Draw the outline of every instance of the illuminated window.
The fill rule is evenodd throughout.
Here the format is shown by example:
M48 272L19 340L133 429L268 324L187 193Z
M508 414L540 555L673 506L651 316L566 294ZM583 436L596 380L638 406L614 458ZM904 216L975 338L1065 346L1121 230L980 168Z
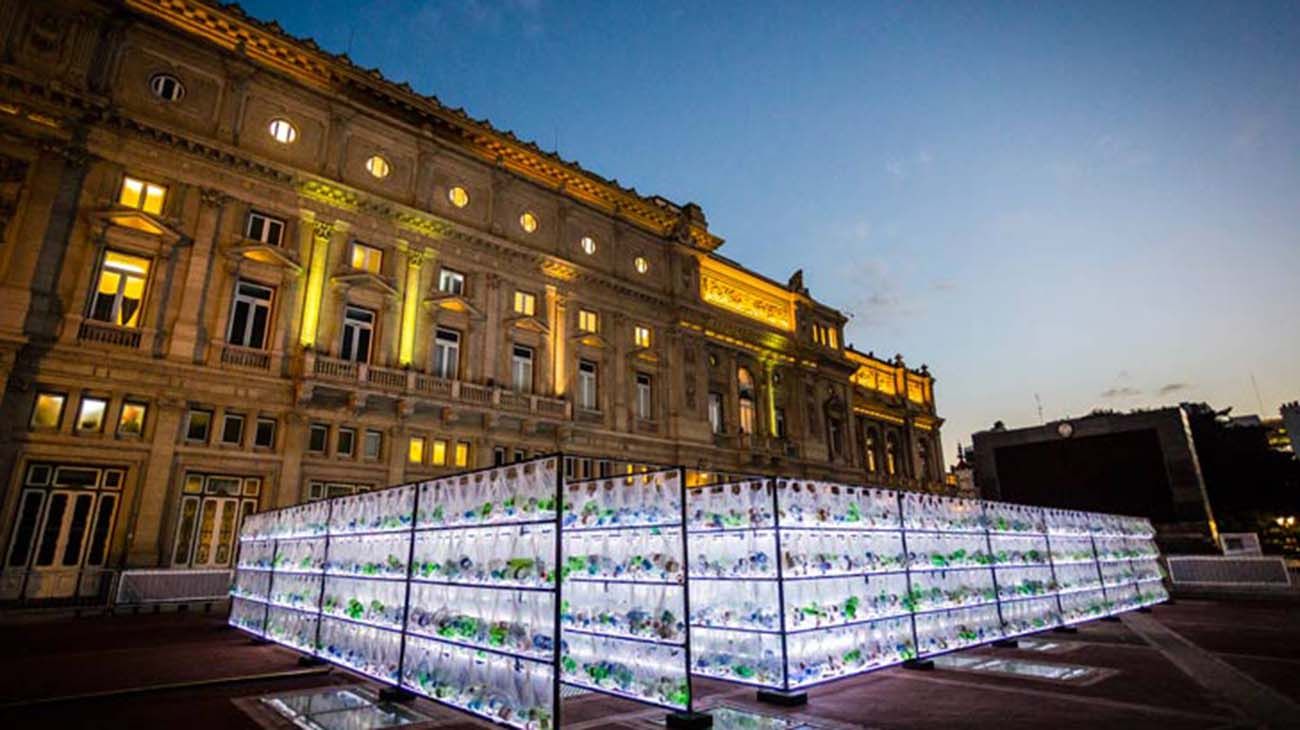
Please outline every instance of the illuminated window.
M60 424L63 411L67 396L58 393L42 392L37 395L30 423L33 428L46 428L57 429Z
M838 348L838 338L837 329L833 327L827 328L828 342L828 346L832 348Z
M150 265L150 260L113 251L107 251L102 262L88 316L89 318L122 327L134 328L139 326L140 313Z
M648 327L637 325L634 329L634 342L637 347L642 348L649 348L651 344L651 332Z
M409 438L408 449L408 463L415 464L422 464L424 455L425 441L424 437L416 437L414 436Z
M533 316L535 313L535 304L536 302L534 294L516 290L514 297L514 312L527 316Z
M161 214L167 191L166 187L158 184L127 176L124 179L118 201L121 205L155 215Z
M648 260L645 257L639 256L634 259L634 265L635 269L639 274L643 274L647 273L649 266Z
M593 311L583 309L578 312L578 329L583 332L594 333L598 331L598 315Z
M443 439L435 439L432 444L432 448L431 461L433 465L440 466L445 466L447 462L448 442Z
M520 216L519 221L520 227L527 233L533 233L538 229L539 225L537 217L531 212L525 212Z
M329 429L328 425L317 423L312 423L309 428L308 452L315 454L322 454L326 453L328 443Z
M283 220L254 211L249 213L247 221L245 237L249 240L276 246L281 246L285 224Z
M285 119L278 118L272 120L268 126L268 131L274 140L282 144L288 144L295 141L298 134L297 130L292 123Z
M382 179L388 176L390 172L390 166L388 161L383 156L375 155L367 159L365 163L366 170L374 177L378 179Z
M254 436L254 447L268 449L274 448L277 425L277 421L273 418L265 417L261 417L256 420Z
M455 452L455 466L460 467L468 467L470 459L470 443L465 441L460 441L456 443Z
M351 253L351 268L379 275L382 265L383 253L380 249L357 242L353 242Z
M598 392L597 365L593 362L586 360L580 360L578 370L578 407L591 410L598 410Z
M122 435L138 435L142 434L148 406L144 402L124 401L119 417L117 432Z
M580 239L580 246L583 252L589 255L593 255L596 250L596 242L591 236L585 236Z
M164 73L153 74L149 81L150 91L157 97L166 101L179 101L185 96L185 87L177 77Z
M872 473L876 472L879 468L878 459L879 440L876 432L874 428L870 428L866 431L864 447L864 452L867 470Z
M448 194L449 201L457 208L464 208L469 202L469 193L462 187L456 186L449 189Z
M465 278L463 274L447 268L442 268L439 273L439 291L446 293L459 295L464 293L465 283Z
M895 475L898 470L898 442L895 434L891 433L886 436L885 443L885 462L886 472L891 476Z
M754 434L755 418L755 391L753 377L747 369L742 367L738 369L737 378L739 401L740 428L743 433Z
M723 433L724 422L723 419L723 405L722 394L715 392L708 393L708 416L712 434L719 434Z
M639 372L636 376L636 397L635 401L636 413L637 418L644 420L651 420L653 416L652 389L652 381L651 376Z
M108 401L102 398L83 396L80 401L75 429L80 432L99 432L103 428Z

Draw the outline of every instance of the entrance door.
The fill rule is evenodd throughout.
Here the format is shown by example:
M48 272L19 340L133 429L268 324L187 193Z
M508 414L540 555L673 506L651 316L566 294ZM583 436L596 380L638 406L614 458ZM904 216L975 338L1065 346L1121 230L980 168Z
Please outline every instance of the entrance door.
M194 555L191 565L195 569L225 567L230 564L239 512L240 500L235 498L216 498L208 497L203 500L199 522L199 527Z
M68 465L30 464L28 468L16 518L14 534L0 587L0 598L54 599L96 595L100 588L123 476L123 470Z
M262 483L262 478L189 472L184 477L176 535L172 552L172 566L178 568L207 569L225 568L230 566L235 553L237 533L245 515L256 511Z

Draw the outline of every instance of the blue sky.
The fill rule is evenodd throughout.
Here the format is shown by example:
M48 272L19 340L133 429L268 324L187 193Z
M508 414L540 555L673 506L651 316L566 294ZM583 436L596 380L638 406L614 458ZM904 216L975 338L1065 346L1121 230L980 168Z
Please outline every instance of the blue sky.
M1014 426L1037 423L1036 394L1046 419L1081 415L1097 407L1124 409L1195 400L1274 416L1281 401L1300 398L1300 2L1063 3L769 2L329 1L248 0L245 9L426 92L643 192L701 204L727 255L781 281L799 267L815 296L853 315L845 340L934 370L948 463L956 443L999 418Z

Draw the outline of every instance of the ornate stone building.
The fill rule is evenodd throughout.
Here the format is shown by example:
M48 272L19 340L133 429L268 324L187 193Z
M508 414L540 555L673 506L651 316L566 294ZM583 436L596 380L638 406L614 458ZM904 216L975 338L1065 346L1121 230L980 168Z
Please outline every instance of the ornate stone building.
M931 375L843 347L844 316L812 298L799 273L781 285L724 258L699 206L639 194L284 32L230 7L196 0L2 0L0 9L0 375L6 383L0 420L0 542L5 562L0 599L67 596L99 590L101 571L144 566L202 567L227 565L241 513L559 450L723 472L764 471L922 489L944 489ZM606 473L624 464L576 457L567 466L577 477Z

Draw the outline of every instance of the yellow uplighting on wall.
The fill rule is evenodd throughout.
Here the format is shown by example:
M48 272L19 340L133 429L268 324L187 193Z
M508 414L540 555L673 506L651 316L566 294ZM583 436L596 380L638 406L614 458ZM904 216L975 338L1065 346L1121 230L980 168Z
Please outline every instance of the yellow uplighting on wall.
M302 323L299 342L305 347L313 346L316 340L321 302L325 283L326 263L330 241L329 235L322 235L318 232L313 237L312 251L308 274Z
M749 273L706 256L699 257L700 268L700 296L705 302L785 331L794 331L794 295L781 287L761 279Z
M419 286L421 270L421 261L419 255L413 255L409 260L405 285L399 352L399 363L404 366L409 365L413 362L416 328L418 320L419 304Z

